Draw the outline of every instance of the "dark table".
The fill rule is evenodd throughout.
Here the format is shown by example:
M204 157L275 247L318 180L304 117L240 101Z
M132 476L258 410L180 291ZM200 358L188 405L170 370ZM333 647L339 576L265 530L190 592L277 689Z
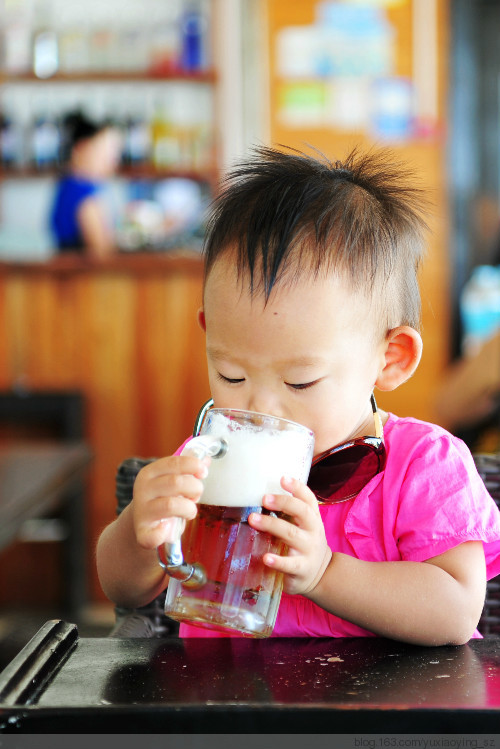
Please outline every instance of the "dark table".
M67 540L65 557L66 603L69 611L77 613L86 600L85 559L85 506L83 480L85 472L91 459L91 452L84 442L27 442L0 445L0 551L15 540L24 522L32 518L41 518L59 509L67 524L69 532Z
M416 733L500 734L500 640L477 640L460 647L421 648L379 638L333 639L143 639L79 638L75 625L56 620L47 623L0 676L0 731L7 733L176 733L283 733L361 734L366 732L387 734Z

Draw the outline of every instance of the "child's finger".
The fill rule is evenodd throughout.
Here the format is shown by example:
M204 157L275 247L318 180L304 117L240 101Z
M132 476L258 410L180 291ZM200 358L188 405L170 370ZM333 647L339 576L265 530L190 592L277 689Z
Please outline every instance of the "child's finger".
M251 513L248 519L250 525L257 530L271 534L272 536L281 540L289 547L299 552L306 553L308 546L308 537L307 532L303 530L296 525L282 518L258 513Z
M304 500L290 495L266 495L263 499L263 506L270 511L277 513L281 513L293 518L296 525L307 530L313 530L316 525L319 515L316 507L314 508Z
M301 574L304 562L304 557L296 555L281 556L269 553L266 553L263 557L264 564L272 569L290 576L298 576Z
M140 519L136 519L136 537L139 544L145 548L153 549L164 542L173 542L171 521L180 519L182 527L186 520L191 520L196 516L197 508L195 503L182 497L157 498L149 503L141 515Z
M178 517L190 520L196 516L197 512L196 502L181 496L174 497L170 496L168 497L160 497L156 498L150 502L142 509L140 517L138 521L142 526L155 526L160 521L166 518L173 517Z
M210 458L206 458L201 460L193 456L186 455L182 456L170 456L156 460L142 468L137 477L136 482L143 482L153 480L161 476L174 475L193 475L199 478L205 478L208 472L208 467L210 463Z
M136 533L137 543L144 549L154 550L163 544L168 540L169 531L168 524L165 528L163 524L159 524L155 526L143 526L137 529Z
M141 493L143 497L147 502L157 498L181 496L194 500L198 500L203 492L203 485L201 480L190 474L172 474L168 475L161 475L150 481L146 485L134 487L134 497Z
M309 487L305 484L296 479L289 477L282 477L281 481L281 485L285 491L290 492L293 496L297 497L305 502L310 506L316 509L318 505L317 499Z

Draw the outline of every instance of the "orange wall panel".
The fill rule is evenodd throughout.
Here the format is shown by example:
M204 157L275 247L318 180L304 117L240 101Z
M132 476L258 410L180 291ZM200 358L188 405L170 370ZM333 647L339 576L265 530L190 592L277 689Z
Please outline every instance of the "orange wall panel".
M450 313L448 237L449 223L446 189L446 130L444 126L446 111L448 39L448 0L436 0L437 26L437 88L439 115L436 130L429 137L414 137L402 143L388 144L396 159L409 165L417 175L420 185L426 189L432 206L428 218L429 227L427 259L421 273L423 356L421 364L415 376L407 383L392 393L379 393L378 399L382 407L400 414L433 420L435 392L449 358L449 323ZM270 68L270 120L271 142L305 150L310 146L318 149L334 160L345 157L355 146L362 150L383 145L364 131L345 132L329 127L290 127L279 118L281 81L276 65L276 41L279 31L287 26L312 24L315 17L316 0L269 0L266 6ZM388 8L388 19L395 28L397 36L395 74L411 78L413 61L412 0Z

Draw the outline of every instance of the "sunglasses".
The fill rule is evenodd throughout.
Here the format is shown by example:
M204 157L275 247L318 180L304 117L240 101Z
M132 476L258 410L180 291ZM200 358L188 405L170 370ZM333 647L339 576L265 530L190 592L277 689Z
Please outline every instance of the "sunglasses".
M383 440L383 426L373 394L370 400L374 416L376 435L356 438L329 449L319 455L313 459L308 481L308 485L320 503L327 504L336 503L349 500L357 495L371 479L384 469L386 461L386 452Z
M383 440L383 429L375 398L372 393L370 400L374 417L375 427L375 436L366 436L353 439L329 449L319 455L313 460L307 484L321 504L331 504L346 501L356 496L372 478L384 469L386 461L386 452ZM213 405L213 400L209 399L202 407L196 419L193 431L193 437L198 435L207 412Z

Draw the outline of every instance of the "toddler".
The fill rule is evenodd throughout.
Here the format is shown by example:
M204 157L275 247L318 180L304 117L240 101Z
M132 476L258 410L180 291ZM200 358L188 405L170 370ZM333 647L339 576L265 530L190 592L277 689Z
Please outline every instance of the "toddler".
M105 182L113 176L119 164L121 154L122 140L118 129L108 122L98 124L93 122L80 112L74 112L65 118L65 131L67 135L68 161L66 171L57 184L50 213L50 226L60 253L75 252L97 258L107 257L115 251L115 239L111 221L101 194Z
M474 637L484 602L486 578L500 574L500 513L485 489L466 446L439 426L378 411L372 392L393 390L414 374L423 349L419 329L420 306L417 273L423 250L422 191L410 185L407 174L382 153L352 154L341 164L298 152L262 148L228 175L209 222L205 246L205 285L199 323L205 332L210 387L215 406L264 412L298 422L315 431L315 459L308 486L284 476L280 484L287 493L263 497L263 504L273 515L250 514L249 524L284 541L290 549L285 557L266 553L263 563L285 574L284 591L273 636L383 636L423 645L462 644ZM143 606L165 589L169 579L158 563L156 548L166 540L161 519L176 516L189 520L195 517L208 462L177 454L153 462L138 473L132 503L101 533L96 559L102 587L110 599L125 607ZM334 481L351 455L358 461L355 486ZM224 636L191 625L181 624L180 636ZM329 456L331 449L353 439L362 450L342 449ZM327 469L329 461L337 466L336 475Z

